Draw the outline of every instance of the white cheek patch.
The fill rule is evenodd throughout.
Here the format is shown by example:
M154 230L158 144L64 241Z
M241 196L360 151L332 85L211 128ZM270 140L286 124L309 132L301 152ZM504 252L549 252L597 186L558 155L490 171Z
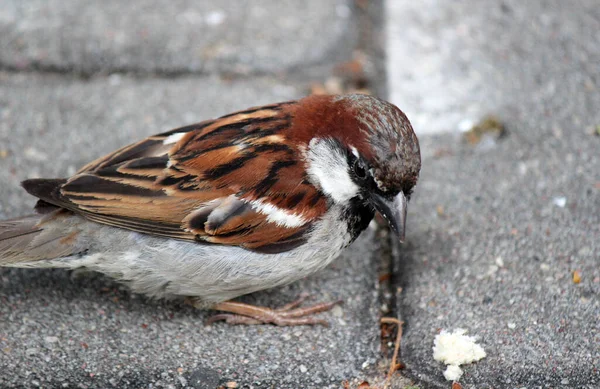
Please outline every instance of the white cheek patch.
M303 217L290 212L286 210L281 209L269 203L263 202L259 200L254 200L249 202L254 209L259 212L263 214L267 215L267 221L275 223L278 225L292 228L295 227L299 227L304 225L308 222Z
M308 163L308 173L321 189L336 202L345 202L358 195L360 189L351 178L348 169L347 159L343 152L330 142L322 139L314 139L310 142L306 156Z
M186 133L174 133L163 140L163 145L173 144L176 143L186 135Z

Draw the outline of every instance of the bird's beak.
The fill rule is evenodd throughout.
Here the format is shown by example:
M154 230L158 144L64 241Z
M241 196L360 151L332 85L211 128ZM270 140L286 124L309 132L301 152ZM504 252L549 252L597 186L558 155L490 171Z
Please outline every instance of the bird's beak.
M405 227L407 211L407 201L405 195L401 192L392 199L387 199L377 194L372 195L373 203L375 208L387 221L394 233L395 232L401 243L404 243L405 233Z

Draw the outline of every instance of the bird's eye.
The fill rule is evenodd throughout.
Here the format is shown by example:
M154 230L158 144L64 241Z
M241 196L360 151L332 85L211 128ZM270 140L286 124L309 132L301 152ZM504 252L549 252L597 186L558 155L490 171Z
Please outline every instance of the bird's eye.
M367 178L367 171L364 165L357 159L356 161L355 159L353 166L353 170L355 175L358 179L363 180Z

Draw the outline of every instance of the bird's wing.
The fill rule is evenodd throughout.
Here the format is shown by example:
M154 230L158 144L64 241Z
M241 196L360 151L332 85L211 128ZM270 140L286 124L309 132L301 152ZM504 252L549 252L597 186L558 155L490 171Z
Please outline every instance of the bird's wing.
M28 180L23 185L28 191L45 201L71 210L97 222L149 234L181 239L240 246L261 252L282 252L304 243L309 228L327 211L327 200L307 179L304 166L298 149L285 138L285 130L290 127L291 118L286 112L286 104L295 104L291 102L251 109L147 138L90 163L68 180Z

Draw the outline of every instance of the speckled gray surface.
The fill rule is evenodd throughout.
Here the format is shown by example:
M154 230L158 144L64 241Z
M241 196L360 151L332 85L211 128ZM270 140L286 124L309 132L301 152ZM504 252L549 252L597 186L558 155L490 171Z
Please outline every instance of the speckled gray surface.
M405 29L422 33L418 42L434 42L445 50L436 57L431 50L413 51L413 60L421 62L422 69L441 60L438 79L450 83L455 77L466 77L476 93L455 98L443 91L436 95L436 89L405 90L405 99L438 98L435 110L424 104L421 114L433 123L444 117L439 112L453 111L447 129L454 132L444 135L422 137L423 168L420 182L409 208L408 244L398 259L399 310L406 323L402 354L407 376L419 379L424 387L447 388L451 385L442 377L443 364L433 361L431 347L439 329L465 328L478 337L489 356L476 364L466 366L461 383L466 388L600 388L600 136L591 135L600 122L600 9L595 1L508 1L489 3L468 0L459 2L411 3L414 13L406 12ZM486 141L475 147L463 143L453 118L477 123L478 114L495 114L507 125L508 134L497 141ZM581 276L580 284L573 282L573 272L577 270Z
M321 1L317 0L301 1L254 1L240 0L206 1L181 0L165 2L158 0L147 1L139 0L124 2L117 0L97 2L46 0L21 1L17 0L2 0L0 7L0 66L16 69L38 69L87 73L121 71L173 73L191 72L208 74L217 72L242 73L282 72L292 68L297 69L328 60L334 53L340 60L352 50L352 42L356 37L357 30L353 28L352 5L348 0Z

